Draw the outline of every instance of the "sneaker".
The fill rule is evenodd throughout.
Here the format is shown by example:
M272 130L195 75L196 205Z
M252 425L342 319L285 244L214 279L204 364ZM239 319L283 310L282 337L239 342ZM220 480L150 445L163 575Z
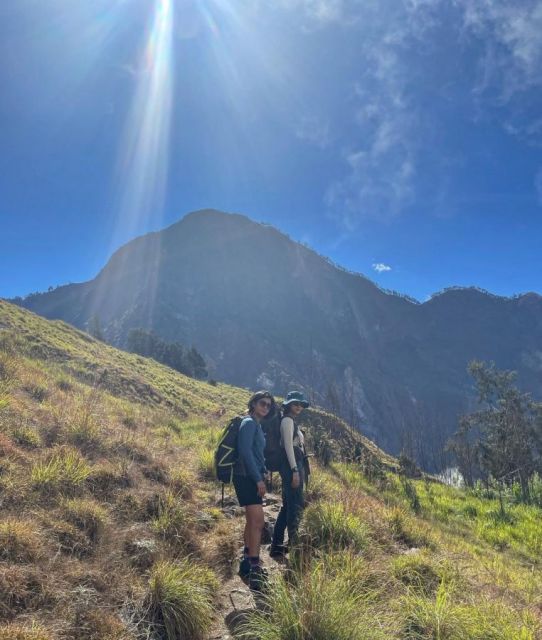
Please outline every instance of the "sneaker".
M288 551L287 546L283 544L274 544L272 543L269 548L269 553L270 557L275 558L280 557L284 557L285 555Z
M239 566L238 575L245 584L249 585L249 579L251 568L251 564L248 558L244 557L240 562Z
M249 587L251 591L260 592L265 591L267 585L268 579L268 574L266 570L260 565L252 565L250 569L249 580Z

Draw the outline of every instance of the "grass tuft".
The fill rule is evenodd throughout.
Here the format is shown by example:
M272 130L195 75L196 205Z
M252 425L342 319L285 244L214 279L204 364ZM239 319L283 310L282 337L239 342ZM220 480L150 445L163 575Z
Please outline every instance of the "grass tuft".
M325 562L315 562L305 575L300 575L298 583L290 584L280 577L272 581L268 592L263 598L263 607L249 614L245 620L240 623L236 636L243 639L274 640L383 640L390 637L387 632L385 616L380 614L372 605L373 598L369 596L365 584L352 579L352 573L338 571Z
M18 624L8 624L6 625L0 625L0 640L52 640L52 636L48 633L46 629L38 625L26 626L22 626Z
M35 561L41 554L41 540L40 533L36 525L29 521L13 519L8 519L0 523L0 560L21 563L27 563Z
M31 468L31 481L33 488L43 494L58 494L73 495L82 490L87 479L91 473L91 469L87 462L77 450L63 446L57 448L46 457L36 462Z
M178 640L185 639L195 640L204 638L210 628L213 617L212 596L219 586L216 578L211 570L200 566L185 558L175 563L164 561L155 565L151 573L147 601L150 619L159 629L166 640Z
M369 543L368 529L364 521L358 516L347 511L341 502L319 502L310 505L305 511L304 520L304 530L311 538L314 546L318 548L334 549L351 548L357 551L362 551L366 549Z
M107 519L107 511L100 505L92 500L75 498L65 502L63 506L66 520L76 526L79 530L83 531L93 545L97 545L102 537Z

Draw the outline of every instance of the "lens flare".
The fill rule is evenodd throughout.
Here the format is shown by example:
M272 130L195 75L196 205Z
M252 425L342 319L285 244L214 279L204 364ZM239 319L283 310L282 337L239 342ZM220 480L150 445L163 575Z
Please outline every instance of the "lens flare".
M111 240L111 249L154 226L161 226L167 185L170 129L173 94L173 0L156 0L151 26L140 62L133 75L137 83L122 137L115 177L116 203L114 207L115 222ZM122 298L127 286L127 278L131 277L124 262L126 252L120 251L115 256L115 282L111 281L107 269L100 274L92 305L95 313L99 315L103 309L111 310L111 305ZM146 270L146 281L140 283L146 290L146 306L152 314L160 250L156 243L150 242L145 256L140 256Z
M158 222L161 218L164 201L168 167L170 126L173 88L172 40L173 36L173 11L172 0L157 0L152 28L142 58L136 91L126 124L117 171L117 178L121 196L117 219L118 231L130 237L150 226L149 221Z

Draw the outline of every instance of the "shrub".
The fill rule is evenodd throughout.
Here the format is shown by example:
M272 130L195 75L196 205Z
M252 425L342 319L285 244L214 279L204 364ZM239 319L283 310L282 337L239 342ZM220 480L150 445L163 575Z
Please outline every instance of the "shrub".
M73 499L65 502L63 506L66 519L73 524L80 530L84 532L92 543L96 545L102 537L107 516L105 509L97 503L89 499Z
M339 502L321 502L310 505L306 510L304 517L304 525L305 531L310 537L316 547L324 547L329 549L352 548L358 551L363 551L368 545L369 539L367 526L357 515L347 512L343 504Z
M174 563L165 561L156 564L151 573L147 598L150 619L163 633L166 640L197 639L204 638L212 623L213 616L212 597L219 584L211 570L196 564L185 558Z
M43 494L53 494L62 493L68 495L72 495L80 491L91 472L90 466L77 450L67 447L59 447L45 458L36 462L31 468L31 481L34 488Z
M14 519L8 519L0 523L0 559L12 562L33 562L40 554L41 542L39 529L32 522Z

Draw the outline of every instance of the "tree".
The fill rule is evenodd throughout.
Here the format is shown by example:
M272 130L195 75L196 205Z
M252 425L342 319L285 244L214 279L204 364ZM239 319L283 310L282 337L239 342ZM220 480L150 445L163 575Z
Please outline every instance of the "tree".
M499 371L495 365L474 361L469 364L469 371L475 381L482 409L463 417L455 437L456 446L454 450L459 451L458 461L468 473L475 459L483 475L493 478L502 484L510 484L519 479L523 501L529 501L529 480L535 471L540 468L542 445L542 423L540 406L533 402L529 394L521 392L514 384L516 373L508 371ZM469 434L475 434L474 451L470 449Z
M131 329L126 340L127 350L145 357L149 357L182 373L189 376L201 379L206 378L208 374L204 358L194 347L187 349L179 342L167 342L151 331L140 328Z

